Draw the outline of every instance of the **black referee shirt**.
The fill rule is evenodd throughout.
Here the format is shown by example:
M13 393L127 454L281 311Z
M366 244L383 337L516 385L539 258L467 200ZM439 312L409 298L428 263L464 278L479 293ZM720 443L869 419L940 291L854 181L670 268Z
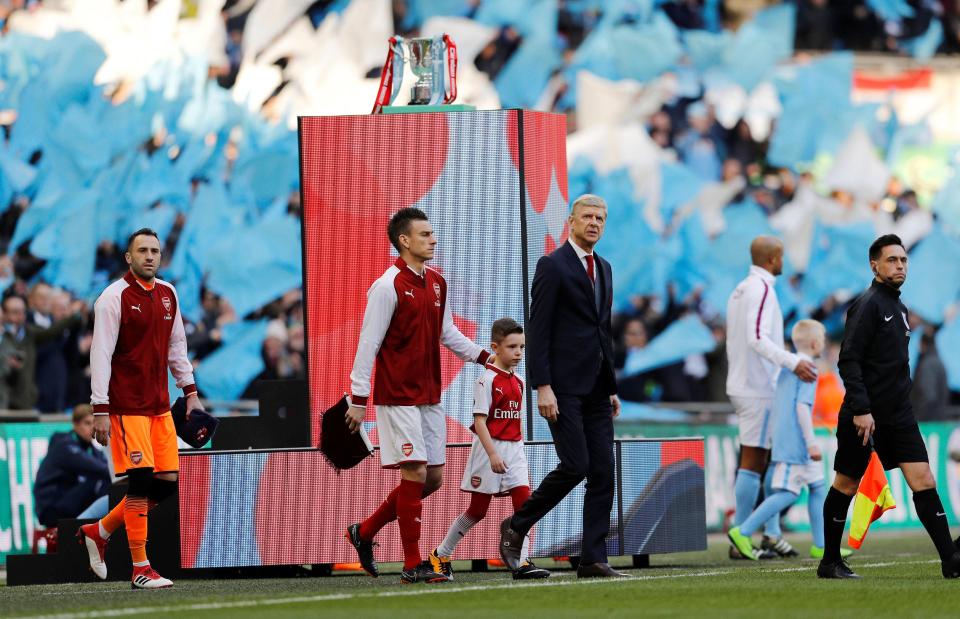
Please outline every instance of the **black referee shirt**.
M844 337L839 358L839 371L846 390L840 413L841 418L871 412L877 424L883 425L914 422L914 418L910 404L911 380L910 376L908 347L910 332L907 309L900 300L900 291L874 280L870 288L854 302L848 310Z

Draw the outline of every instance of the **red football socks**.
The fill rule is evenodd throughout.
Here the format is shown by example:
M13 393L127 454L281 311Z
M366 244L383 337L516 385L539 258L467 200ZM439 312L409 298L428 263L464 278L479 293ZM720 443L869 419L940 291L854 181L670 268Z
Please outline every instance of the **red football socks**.
M421 531L421 524L423 483L402 479L397 489L396 510L404 556L404 569L411 569L417 566L421 561L419 546Z
M400 489L399 485L391 491L383 502L376 511L360 524L359 533L360 537L365 540L371 541L382 528L397 518L397 497Z
M514 510L514 512L518 511L529 498L531 494L530 486L521 486L510 489L510 494Z

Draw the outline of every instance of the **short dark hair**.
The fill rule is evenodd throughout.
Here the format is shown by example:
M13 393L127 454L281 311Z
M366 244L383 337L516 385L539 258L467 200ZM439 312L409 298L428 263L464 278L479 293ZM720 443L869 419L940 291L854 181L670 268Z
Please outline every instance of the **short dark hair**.
M869 258L871 261L879 259L884 247L892 245L898 245L906 249L898 235L890 234L879 236L871 245L869 251Z
M135 239L139 236L147 235L155 238L159 241L159 237L157 233L152 229L148 228L142 228L132 233L129 237L126 250L127 252L131 251L132 245Z
M411 222L417 220L428 221L427 215L420 209L413 207L408 207L400 210L392 216L388 225L387 231L390 242L399 253L400 249L399 236L409 234Z
M498 344L512 334L524 334L523 327L513 319L509 317L505 317L496 320L491 327L491 341Z

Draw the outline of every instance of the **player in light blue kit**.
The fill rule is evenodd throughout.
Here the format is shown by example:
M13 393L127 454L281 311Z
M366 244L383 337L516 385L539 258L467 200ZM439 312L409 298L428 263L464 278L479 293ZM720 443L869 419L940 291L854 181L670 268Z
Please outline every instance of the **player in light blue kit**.
M824 541L822 508L826 493L821 451L814 441L812 410L815 398L816 383L803 382L794 373L781 372L778 380L773 413L775 421L771 459L772 493L738 526L729 530L728 538L745 557L756 560L750 536L769 520L796 502L805 485L809 490L808 506L813 545L810 550L811 557L822 558ZM825 328L820 322L806 319L797 322L792 331L792 339L800 358L811 362L821 354L825 345Z

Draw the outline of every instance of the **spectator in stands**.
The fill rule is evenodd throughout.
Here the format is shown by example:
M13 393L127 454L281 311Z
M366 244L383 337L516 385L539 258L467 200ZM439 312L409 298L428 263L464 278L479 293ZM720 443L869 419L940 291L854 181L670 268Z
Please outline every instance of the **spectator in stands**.
M52 292L52 288L44 282L38 282L31 288L27 298L28 309L27 316L27 322L42 328L48 328L52 323L50 315L50 304Z
M107 458L101 450L93 445L93 407L85 404L76 406L73 413L73 427L71 431L56 433L51 437L47 453L40 465L33 491L37 520L46 527L54 527L59 519L75 517L86 509L89 505L108 492L111 480Z
M639 374L626 376L622 373L627 358L631 352L641 350L647 346L648 340L646 326L640 318L629 318L624 326L622 336L619 343L623 342L615 351L615 367L617 374L617 383L618 393L623 400L637 402L645 402L651 399L650 392L653 387L651 372L644 372Z
M913 409L918 421L941 421L946 419L950 394L945 366L940 358L936 344L936 330L931 326L927 326L923 331L920 342L920 354L915 373L911 396Z
M797 9L795 45L796 49L826 51L832 49L834 44L834 12L829 5L828 0L799 0Z
M19 370L22 366L22 360L19 353L16 349L12 338L4 331L0 333L0 410L9 409L10 391L10 386L8 379L12 373ZM0 321L3 321L3 314L0 310Z
M48 328L43 328L27 323L27 306L23 298L18 296L9 296L2 301L5 336L13 342L14 354L22 367L13 369L6 378L10 390L9 401L10 408L19 410L34 409L38 398L38 391L34 380L37 357L37 349L39 345L57 338L70 328L78 328L82 323L79 307L73 308L76 312L66 318L53 324Z
M722 144L718 143L711 134L711 130L713 123L713 117L707 105L701 102L697 102L690 105L687 109L687 119L691 127L677 139L676 144L678 153L683 162L702 178L709 181L716 181L720 179L722 162L725 154Z
M79 356L78 341L80 334L80 323L69 326L52 339L38 346L35 376L35 382L38 392L37 409L44 413L63 411L66 407L70 373ZM70 294L65 291L50 289L49 316L50 324L69 319L72 314Z

